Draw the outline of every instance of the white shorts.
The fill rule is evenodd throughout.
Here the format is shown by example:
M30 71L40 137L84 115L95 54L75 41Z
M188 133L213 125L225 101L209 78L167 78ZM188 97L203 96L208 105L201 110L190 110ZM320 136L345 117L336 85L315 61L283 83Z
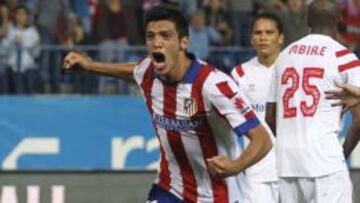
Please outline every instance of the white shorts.
M350 179L348 170L346 169L325 176L313 178L281 178L279 183L280 187L280 199L282 203L352 203L352 184Z
M245 197L243 203L278 203L279 201L279 186L278 181L268 182L258 182L252 181L248 179L247 182L246 186L244 188L244 193Z

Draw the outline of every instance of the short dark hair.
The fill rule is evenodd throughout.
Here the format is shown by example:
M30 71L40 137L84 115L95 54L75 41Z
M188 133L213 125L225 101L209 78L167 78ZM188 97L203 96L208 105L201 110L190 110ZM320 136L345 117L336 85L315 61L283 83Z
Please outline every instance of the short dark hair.
M30 11L26 6L22 4L17 4L19 5L15 6L14 11L16 12L20 10L23 10L28 14L26 15L30 15Z
M339 7L336 1L332 0L315 0L309 5L308 10L308 20L307 18L309 27L333 27L337 26L338 22L339 19L341 15Z
M257 15L256 15L252 22L251 26L251 30L249 31L253 32L254 26L256 22L260 19L266 19L274 21L276 24L276 26L280 34L283 34L284 32L283 24L279 17L275 13L269 12L263 12Z
M179 39L183 38L181 37L189 36L189 25L188 21L182 13L177 9L173 6L160 4L160 5L155 6L148 11L145 15L145 26L147 26L149 22L156 21L166 20L170 21L174 23L176 27L176 29L179 35Z

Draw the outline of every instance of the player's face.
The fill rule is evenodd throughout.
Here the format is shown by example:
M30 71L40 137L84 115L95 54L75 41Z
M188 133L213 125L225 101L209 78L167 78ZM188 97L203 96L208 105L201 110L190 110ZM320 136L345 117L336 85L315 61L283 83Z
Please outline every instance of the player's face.
M27 10L21 9L20 9L16 11L16 16L15 14L16 22L20 25L25 25L27 23L28 19L28 15L26 11Z
M277 54L279 51L282 44L283 44L284 38L283 34L280 34L277 28L276 23L275 21L269 19L261 18L255 22L252 32L251 37L251 42L258 56L262 56L264 57L269 56L273 54Z
M166 76L172 73L179 63L179 58L180 54L185 52L188 43L186 37L180 39L174 23L170 21L164 20L159 21L155 21L149 22L146 28L146 44L147 50L149 54L152 59L155 72L162 76Z

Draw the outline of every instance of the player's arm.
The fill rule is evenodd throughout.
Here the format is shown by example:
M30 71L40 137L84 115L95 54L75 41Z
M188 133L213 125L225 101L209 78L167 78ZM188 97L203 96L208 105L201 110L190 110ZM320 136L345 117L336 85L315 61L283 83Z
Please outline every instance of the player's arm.
M275 136L276 134L276 103L270 102L268 102L266 106L266 111L265 120L268 125L272 131Z
M335 85L341 90L333 90L327 91L325 92L326 98L326 99L335 100L339 101L333 104L331 105L333 106L343 106L345 107L345 111L354 106L360 104L360 87L355 86L350 84L343 83L339 83L335 81Z
M269 152L272 147L272 143L270 139L270 135L261 124L260 124L250 130L245 134L250 140L249 144L246 148L236 160L232 160L225 156L216 156L211 158L207 160L210 172L214 177L223 178L236 175L254 164L262 159Z
M353 106L355 107L350 108L352 115L352 120L347 136L343 145L343 149L345 158L348 158L351 153L354 149L358 143L360 139L360 105Z
M235 175L262 159L270 150L272 146L270 135L265 129L247 102L243 93L238 88L234 81L227 77L228 80L218 82L208 89L209 93L206 94L212 106L218 110L218 113L228 121L238 136L246 135L249 139L250 143L241 155L235 159L231 159L228 157L220 155L211 158L207 160L210 173L216 177L223 178ZM223 136L229 136L228 134Z
M78 52L69 52L64 59L63 65L63 69L70 71L84 71L107 76L116 77L126 80L130 81L134 81L134 75L133 73L137 63L106 63L94 61L86 55Z

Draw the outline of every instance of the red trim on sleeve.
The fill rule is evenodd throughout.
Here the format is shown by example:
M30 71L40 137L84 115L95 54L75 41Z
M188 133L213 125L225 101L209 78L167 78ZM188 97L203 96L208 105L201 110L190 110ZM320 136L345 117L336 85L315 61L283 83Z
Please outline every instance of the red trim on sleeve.
M346 49L338 51L335 53L337 58L341 57L345 55L353 53L348 49Z
M247 119L245 120L249 120L257 116L255 114L251 109L250 111L246 113L244 117Z
M342 72L353 68L360 67L360 62L359 60L355 60L353 61L352 61L346 64L340 65L338 67L339 72Z
M235 93L230 86L229 87L228 81L224 81L216 84L217 87L223 95L230 99L236 95L236 91Z
M235 69L237 73L240 77L243 77L244 75L245 74L243 69L241 65L239 65L235 67Z

